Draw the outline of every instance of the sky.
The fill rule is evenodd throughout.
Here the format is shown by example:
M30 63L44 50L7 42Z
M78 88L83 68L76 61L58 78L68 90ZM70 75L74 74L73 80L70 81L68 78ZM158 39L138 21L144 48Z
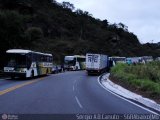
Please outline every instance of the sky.
M55 0L60 3L64 1L74 4L75 8L76 9L80 9L84 11L87 11L95 17L95 18L100 19L102 20L107 19L109 23L113 24L114 23L120 23L120 22L124 24L129 27L128 28L129 32L133 32L138 38L141 43L148 43L146 42L153 43L151 42L155 43L160 42L160 11L159 13L160 7L160 0Z

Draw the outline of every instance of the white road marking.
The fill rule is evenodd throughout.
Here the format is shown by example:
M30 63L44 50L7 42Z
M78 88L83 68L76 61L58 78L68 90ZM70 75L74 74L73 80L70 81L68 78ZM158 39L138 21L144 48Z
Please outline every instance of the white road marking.
M83 107L78 98L77 97L76 95L75 97L76 101L80 108L83 109ZM73 91L75 91L75 85L77 81L78 80L75 80L73 86Z
M78 104L81 109L83 108L78 98L75 96L75 98Z
M73 84L73 86L73 92L75 89Z
M75 85L77 80L75 80L73 84L73 92L75 89Z
M109 92L114 95L132 104L145 110L154 114L158 115L160 114L157 114L157 113L146 108L135 103L127 99L120 96L116 94L110 90L108 89L100 83L100 75L97 80L98 80L98 82L100 85L102 87Z
M77 80L75 80L74 83L75 84Z

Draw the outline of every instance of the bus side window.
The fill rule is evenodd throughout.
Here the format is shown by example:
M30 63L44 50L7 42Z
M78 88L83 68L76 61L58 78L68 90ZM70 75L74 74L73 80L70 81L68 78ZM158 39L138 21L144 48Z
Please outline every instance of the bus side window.
M53 60L52 55L50 58L50 62L54 61Z
M41 56L39 55L37 55L37 60L35 61L39 62L41 60Z
M43 62L43 57L44 56L40 55L40 62Z
M32 54L28 54L26 57L27 65L27 69L29 69L31 65L33 59L33 55Z
M36 57L35 59L35 54L32 54L32 61L35 61Z
M49 56L46 56L46 61L49 62Z
M45 61L49 62L49 56L45 56Z

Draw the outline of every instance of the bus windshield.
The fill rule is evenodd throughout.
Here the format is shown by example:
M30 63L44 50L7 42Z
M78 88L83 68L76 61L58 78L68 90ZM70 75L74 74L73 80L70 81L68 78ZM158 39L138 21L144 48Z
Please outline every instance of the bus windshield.
M80 62L85 62L87 60L84 58L77 58L77 61Z
M65 60L65 64L66 64L70 66L75 66L76 62L75 60Z
M26 54L8 54L8 62L7 67L21 67L22 68L27 67L26 60Z

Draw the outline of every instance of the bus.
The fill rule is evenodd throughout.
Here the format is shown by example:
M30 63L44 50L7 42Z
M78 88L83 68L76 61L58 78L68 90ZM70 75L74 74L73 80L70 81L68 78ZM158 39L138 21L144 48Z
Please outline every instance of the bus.
M151 56L142 56L143 60L146 62L152 62L153 61L153 57Z
M64 60L65 64L65 69L70 70L84 70L86 67L86 62L85 64L86 58L86 57L82 55L74 55L72 56L65 56Z
M126 62L127 64L131 64L144 63L146 62L144 58L142 57L128 57L127 59L126 57Z
M4 74L11 77L13 80L16 77L31 78L35 76L50 74L52 71L53 62L53 58L52 54L43 53L39 52L31 51L32 50L15 49L11 49L6 51L7 57L7 63L5 67L4 68Z
M126 59L126 57L113 56L108 58L116 63L125 63Z

